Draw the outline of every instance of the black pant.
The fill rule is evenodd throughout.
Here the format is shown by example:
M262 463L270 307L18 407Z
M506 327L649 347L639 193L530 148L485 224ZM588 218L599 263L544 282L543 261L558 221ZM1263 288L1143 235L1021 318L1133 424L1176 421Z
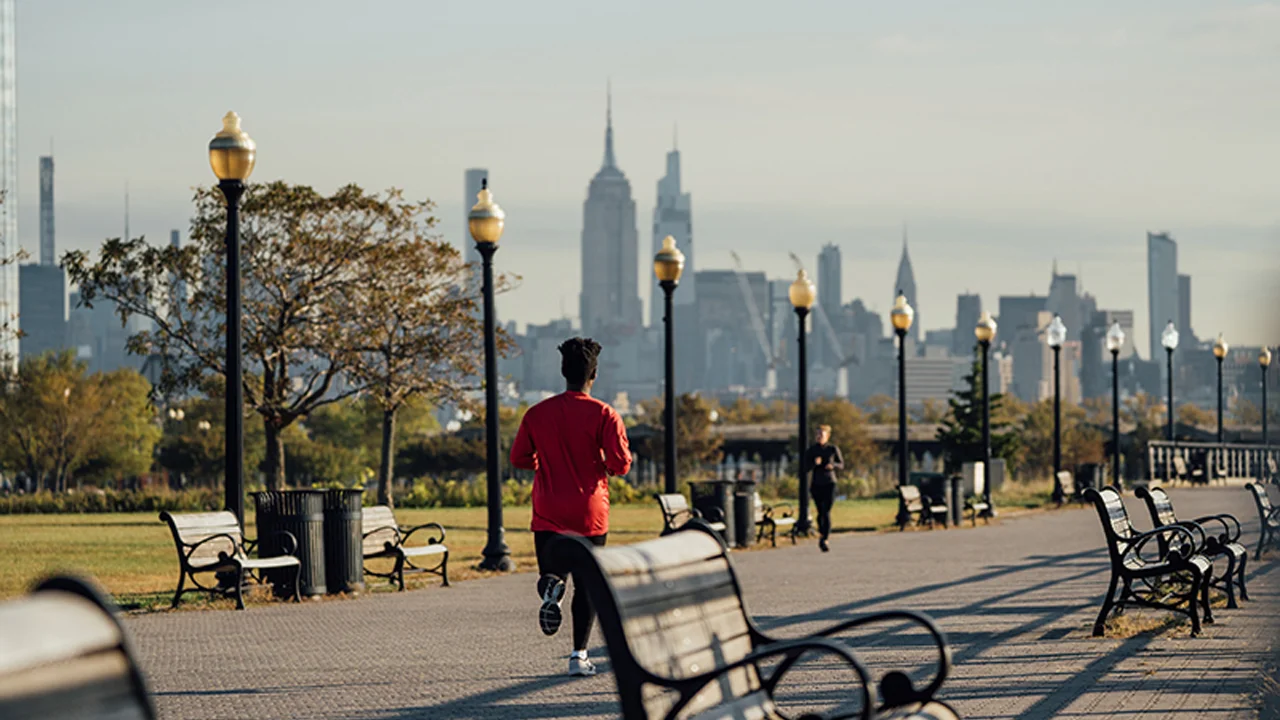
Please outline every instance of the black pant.
M811 485L811 494L817 513L817 522L820 538L825 540L829 537L831 530L830 512L834 501L835 483L829 481L816 479Z
M553 575L567 581L569 574L568 562L558 541L567 536L547 531L534 531L535 549L540 575ZM575 583L571 606L574 650L585 650L594 621L594 614L586 592ZM607 534L583 538L597 547L605 547Z

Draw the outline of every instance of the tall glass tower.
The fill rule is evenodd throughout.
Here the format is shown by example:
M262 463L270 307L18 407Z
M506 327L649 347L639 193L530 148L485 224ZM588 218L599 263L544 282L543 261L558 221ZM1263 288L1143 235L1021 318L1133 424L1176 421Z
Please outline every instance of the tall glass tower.
M5 193L0 209L0 257L13 258L21 248L18 234L16 77L15 0L0 0L0 192ZM14 320L19 308L19 270L15 262L0 266L0 317L16 325ZM0 354L17 359L19 348L17 338L0 337Z

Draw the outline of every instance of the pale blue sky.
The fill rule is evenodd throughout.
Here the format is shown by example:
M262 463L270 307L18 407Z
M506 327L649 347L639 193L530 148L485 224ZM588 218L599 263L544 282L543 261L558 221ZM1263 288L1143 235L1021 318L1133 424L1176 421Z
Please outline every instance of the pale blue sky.
M844 294L884 311L889 307L903 221L908 222L924 327L953 325L956 292L978 291L993 311L999 294L1047 291L1051 262L1083 274L1083 284L1104 306L1137 310L1139 347L1146 347L1145 230L1170 230L1179 241L1181 271L1194 274L1193 326L1202 337L1224 330L1235 344L1280 342L1280 91L1280 2L1100 1L728 2L336 2L329 0L193 3L168 0L18 0L21 237L35 248L37 158L56 143L59 248L88 248L123 229L123 186L132 188L132 231L160 242L188 223L190 187L211 181L204 148L226 110L235 109L260 147L255 181L282 178L328 190L351 180L372 188L397 186L440 203L443 231L461 243L463 169L484 165L510 218L498 264L525 277L523 286L498 302L502 317L535 323L577 308L582 199L602 153L605 78L612 76L618 161L633 183L643 251L647 254L655 184L677 122L700 267L727 267L734 248L749 266L789 276L789 249L812 264L822 243L840 243L845 261Z

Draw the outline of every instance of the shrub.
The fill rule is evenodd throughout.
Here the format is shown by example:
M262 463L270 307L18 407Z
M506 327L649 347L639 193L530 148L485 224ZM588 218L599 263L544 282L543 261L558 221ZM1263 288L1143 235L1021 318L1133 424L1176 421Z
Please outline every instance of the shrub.
M81 491L58 494L43 492L27 494L13 494L0 498L0 514L112 513L145 512L201 512L222 509L223 499L221 492L205 488L174 491L163 489L134 490L90 489Z

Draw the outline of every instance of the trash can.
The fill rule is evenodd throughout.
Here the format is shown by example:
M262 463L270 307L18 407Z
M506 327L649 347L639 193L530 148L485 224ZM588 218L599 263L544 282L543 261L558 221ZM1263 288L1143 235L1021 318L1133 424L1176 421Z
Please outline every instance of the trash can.
M747 547L754 544L756 536L755 492L756 482L754 476L745 476L736 481L734 492L734 521L733 532L736 545L740 547Z
M714 480L694 481L690 482L691 505L709 522L723 522L726 527L722 538L729 547L734 546L734 510L733 493L734 481L716 479Z
M962 476L958 475L953 475L948 478L949 492L947 499L948 499L951 527L960 527L962 524L964 504L964 490L963 486L964 480Z
M330 489L324 495L324 551L326 587L329 593L357 593L364 591L362 543L363 539L362 522L362 509L363 489Z
M291 533L297 542L296 555L301 563L299 594L310 597L326 594L324 543L324 504L325 492L320 490L294 490L290 491L267 491L254 493L260 557L271 557L285 554L285 541L278 533L283 530ZM268 576L278 597L292 594L293 568L287 568L282 571L269 571Z
M1083 491L1088 488L1100 489L1103 485L1101 473L1102 465L1095 463L1083 463L1076 466L1075 481L1077 493L1082 495Z

